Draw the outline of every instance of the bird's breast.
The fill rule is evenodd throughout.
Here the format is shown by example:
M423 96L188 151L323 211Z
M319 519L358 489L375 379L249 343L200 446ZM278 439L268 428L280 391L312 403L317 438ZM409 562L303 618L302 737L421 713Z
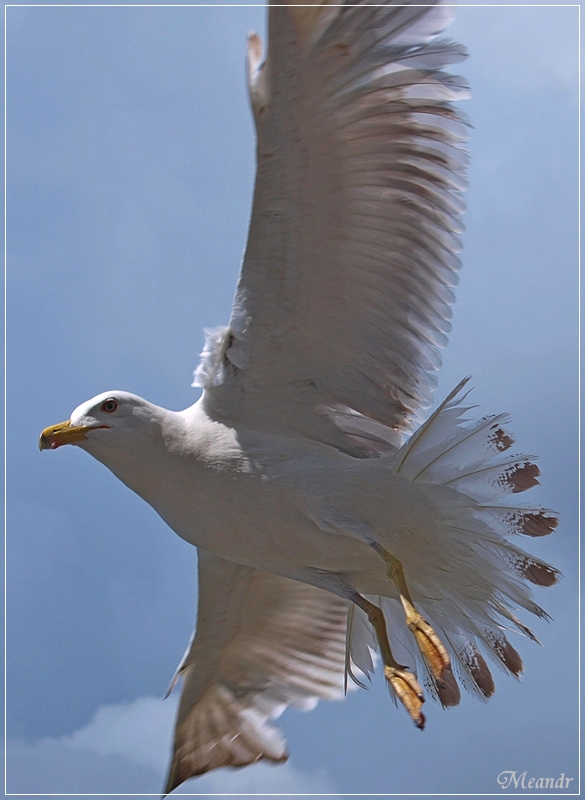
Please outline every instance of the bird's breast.
M273 572L290 574L295 567L320 569L341 572L355 569L363 559L369 564L373 555L362 543L348 537L325 532L317 526L311 514L306 486L311 483L309 465L305 475L293 458L288 466L285 458L276 467L260 463L258 459L246 457L240 452L232 458L214 459L176 457L168 462L165 475L160 477L159 488L152 497L144 497L180 537L193 544L204 548L228 560Z

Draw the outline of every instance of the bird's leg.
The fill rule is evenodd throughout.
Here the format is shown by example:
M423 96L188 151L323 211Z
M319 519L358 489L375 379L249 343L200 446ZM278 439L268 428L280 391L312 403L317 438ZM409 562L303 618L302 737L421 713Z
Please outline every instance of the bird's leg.
M384 668L385 677L406 709L412 719L420 729L424 729L425 718L421 711L424 700L423 692L414 675L405 667L397 663L392 653L387 633L385 621L382 610L357 593L353 593L351 597L352 601L365 612L376 633Z
M372 547L383 559L386 565L387 574L396 585L405 614L407 626L414 636L420 651L432 675L440 686L445 672L451 670L450 658L445 647L432 627L417 610L414 605L407 585L402 565L400 561L375 542Z

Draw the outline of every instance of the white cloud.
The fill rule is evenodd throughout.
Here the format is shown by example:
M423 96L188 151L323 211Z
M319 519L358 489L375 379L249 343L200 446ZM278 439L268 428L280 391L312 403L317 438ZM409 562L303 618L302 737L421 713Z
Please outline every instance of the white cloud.
M177 703L173 696L166 701L151 697L144 697L129 703L105 706L98 710L89 724L66 737L61 737L62 744L77 750L84 750L103 755L118 755L134 763L163 771L170 746Z
M159 795L166 771L177 701L173 698L163 701L149 696L128 703L105 706L99 709L88 724L68 735L56 737L47 737L32 743L16 740L8 741L7 754L8 791L27 794L44 793L135 793ZM182 794L245 793L293 793L312 794L333 792L326 774L319 772L308 774L297 769L289 763L277 766L261 764L238 770L219 770L184 784Z

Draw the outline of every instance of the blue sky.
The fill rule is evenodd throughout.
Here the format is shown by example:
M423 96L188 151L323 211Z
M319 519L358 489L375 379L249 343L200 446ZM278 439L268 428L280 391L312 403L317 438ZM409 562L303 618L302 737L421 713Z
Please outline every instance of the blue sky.
M40 455L35 444L41 428L66 418L80 402L106 389L126 389L174 410L192 404L199 394L189 386L202 344L202 328L226 323L245 240L253 177L253 134L244 80L245 34L265 26L262 8L14 7L7 12L8 162L8 533L7 540L8 792L159 793L166 765L175 700L160 701L190 635L195 609L195 551L166 528L154 512L87 455L74 447ZM458 68L471 82L475 97L462 106L474 125L462 273L451 336L436 397L440 400L463 376L471 373L481 413L511 411L520 449L541 455L542 487L534 491L537 502L562 512L558 533L528 548L557 565L566 577L557 587L536 593L555 621L534 626L545 647L517 640L527 671L520 683L496 672L497 692L487 705L467 696L459 707L447 712L427 704L427 729L422 735L391 702L379 675L369 691L353 691L344 703L322 704L310 714L288 711L282 719L292 757L285 767L258 766L238 772L222 772L185 784L184 792L500 792L496 776L505 769L541 776L577 776L577 7L461 7L449 34L469 47L471 58Z

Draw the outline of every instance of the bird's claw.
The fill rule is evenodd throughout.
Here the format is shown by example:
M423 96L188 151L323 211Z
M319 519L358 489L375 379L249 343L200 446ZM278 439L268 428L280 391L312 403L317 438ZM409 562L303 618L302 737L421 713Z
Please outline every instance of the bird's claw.
M413 674L405 668L385 665L384 672L386 679L418 728L424 730L425 722L425 718L421 710L424 700L423 692L418 682Z
M431 673L436 681L440 683L444 672L450 665L450 658L445 647L433 628L419 613L413 610L407 617L407 626L414 636L420 651Z

